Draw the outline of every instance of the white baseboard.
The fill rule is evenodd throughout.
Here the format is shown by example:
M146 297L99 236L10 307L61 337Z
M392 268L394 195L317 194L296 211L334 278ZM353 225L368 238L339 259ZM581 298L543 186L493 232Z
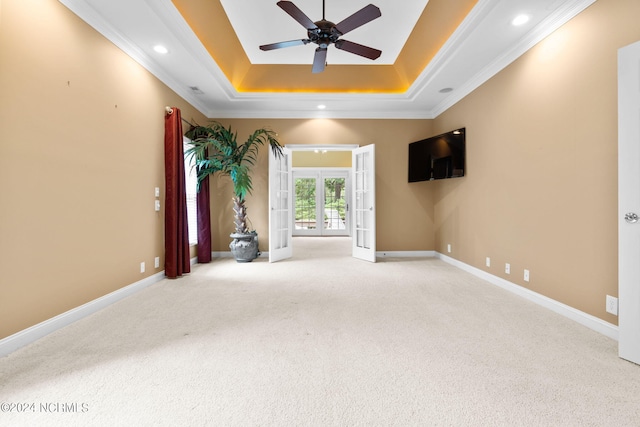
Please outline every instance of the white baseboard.
M403 258L412 257L435 257L436 251L379 251L375 253L377 258L386 258L399 257Z
M492 284L509 291L539 305L551 310L556 313L575 321L591 329L617 341L618 339L618 327L610 323L545 296L474 267L440 253L436 253L436 257L448 263L487 281Z
M4 357L18 349L32 343L41 338L55 331L73 323L108 306L145 288L165 278L165 273L162 271L153 275L75 308L0 340L0 357Z
M230 251L213 252L212 250L211 256L212 254L212 258L228 258L233 256Z
M229 251L221 251L217 252L211 252L212 258L232 258L233 254ZM269 252L260 252L260 255L258 255L258 258L268 258L269 254Z
M376 253L376 257L382 258L389 257L435 257L436 251L380 251ZM212 258L226 258L233 257L233 254L229 251L223 251L219 252L212 252ZM262 253L258 256L262 258L269 256L269 252L260 252Z

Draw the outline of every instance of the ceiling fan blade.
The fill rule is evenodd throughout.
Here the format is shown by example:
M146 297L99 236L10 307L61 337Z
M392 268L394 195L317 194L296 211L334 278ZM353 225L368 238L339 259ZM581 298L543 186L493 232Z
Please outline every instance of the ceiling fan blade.
M300 10L295 4L290 1L280 1L276 4L286 12L304 27L308 30L313 30L318 28L315 23Z
M374 60L381 56L382 51L356 43L346 40L340 39L335 42L335 47L342 50L364 57Z
M310 39L302 39L296 40L286 41L259 46L260 50L266 51L283 48L294 46L303 45L310 43Z
M337 30L343 35L381 16L381 12L380 9L372 4L369 4L357 12L356 12L339 23L335 25L336 30Z
M312 73L318 73L323 72L325 68L327 52L327 48L322 48L318 47L315 51L314 62L313 61Z

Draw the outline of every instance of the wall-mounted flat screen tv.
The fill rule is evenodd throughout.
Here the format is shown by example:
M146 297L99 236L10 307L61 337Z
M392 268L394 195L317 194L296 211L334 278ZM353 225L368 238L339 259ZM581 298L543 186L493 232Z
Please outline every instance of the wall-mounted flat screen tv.
M465 149L466 135L465 128L461 128L446 133L411 143L409 144L408 161L408 182L417 182L460 177L464 176L465 170Z

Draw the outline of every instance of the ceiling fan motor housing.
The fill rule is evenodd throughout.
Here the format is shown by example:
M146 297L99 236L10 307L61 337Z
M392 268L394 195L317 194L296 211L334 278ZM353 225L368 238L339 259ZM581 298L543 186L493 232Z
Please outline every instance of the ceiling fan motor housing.
M330 44L335 43L342 34L336 29L334 23L323 19L319 21L315 22L316 28L308 31L308 36L311 42L318 44L320 48L327 48Z

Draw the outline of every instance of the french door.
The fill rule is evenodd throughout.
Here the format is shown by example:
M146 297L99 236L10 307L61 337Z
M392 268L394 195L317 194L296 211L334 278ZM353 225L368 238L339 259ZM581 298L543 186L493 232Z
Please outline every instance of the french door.
M372 144L352 150L352 177L353 185L352 198L354 205L352 210L353 222L353 233L352 237L353 257L372 262L376 262L376 221L375 198L375 146Z
M350 234L349 201L349 170L326 169L322 170L314 169L302 169L293 171L294 193L294 202L293 217L294 224L293 235L312 235L316 236L339 235L345 236Z
M291 150L283 147L283 155L279 157L275 157L272 150L269 150L270 155L269 162L269 262L274 262L289 258L293 255L292 242L291 200L292 196L291 161Z
M618 55L618 160L619 246L618 254L619 262L619 356L640 365L640 41L619 50Z

